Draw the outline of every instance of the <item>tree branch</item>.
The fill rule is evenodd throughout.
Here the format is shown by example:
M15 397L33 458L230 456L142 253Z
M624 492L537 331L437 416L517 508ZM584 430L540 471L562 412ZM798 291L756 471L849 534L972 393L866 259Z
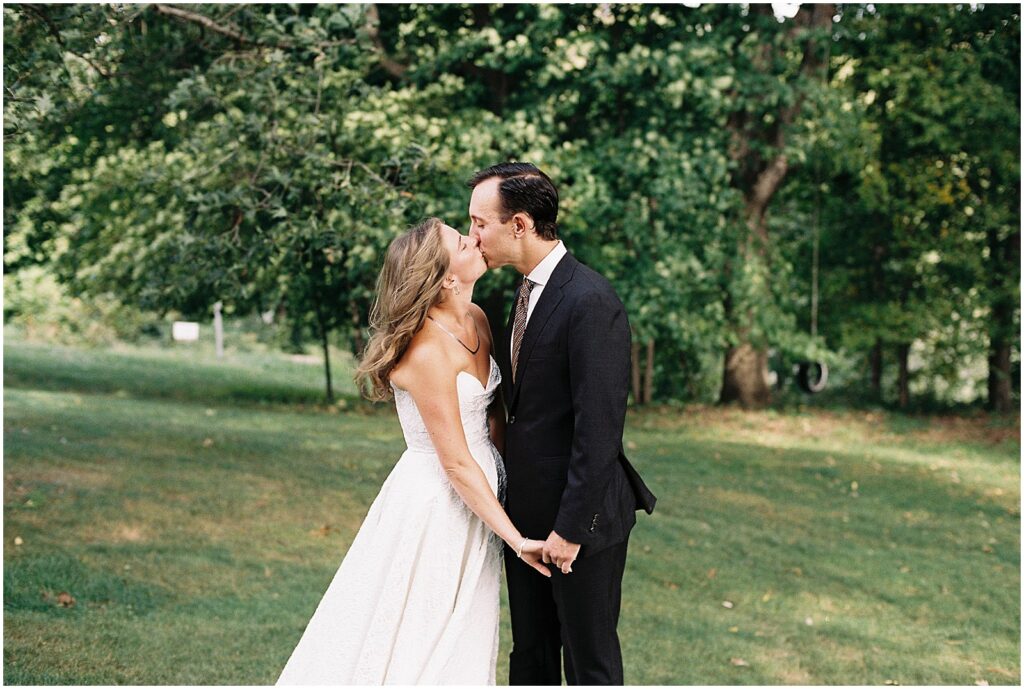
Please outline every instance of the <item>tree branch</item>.
M781 108L775 123L760 137L775 149L774 155L766 161L757 159L747 172L752 173L748 188L744 189L748 225L763 243L767 241L766 229L763 223L764 214L770 200L781 184L789 169L789 162L783 151L786 141L787 128L793 123L801 110L806 99L805 89L799 89L792 105ZM835 8L833 4L814 4L809 11L802 7L788 33L795 37L800 30L809 31L824 29L830 26ZM827 59L828 42L823 49L815 36L809 36L804 39L804 48L799 73L802 77L811 78L816 77ZM744 116L731 121L740 127L733 130L733 153L742 155L741 164L754 154L748 141L756 135L748 130L743 132L749 124ZM762 52L761 59L767 61L769 54Z
M305 50L322 53L327 48L355 43L355 40L350 38L325 41L314 44L296 44L281 40L270 42L259 41L248 36L233 26L224 24L223 20L233 15L242 5L226 13L218 22L203 15L171 5L153 4L153 8L159 14L175 18L184 22L195 24L234 41L241 46L250 46L254 48L273 48L290 51Z
M817 78L823 67L827 68L827 61L830 50L831 40L824 41L824 47L820 46L814 36L804 37L805 42L802 60L799 70L800 75L806 78ZM835 6L831 4L814 4L808 13L802 7L796 18L805 31L821 30L831 26L832 18L835 12ZM795 119L801 108L806 97L805 91L801 88L791 107L782 109L780 119L784 125L788 125Z
M102 78L109 79L111 75L87 56L72 49L67 45L63 38L59 29L49 16L45 8L47 6L25 5L25 8L31 11L45 23L49 32L53 35L62 49L72 54L81 59L91 66Z
M379 55L379 60L381 65L388 73L397 78L402 78L407 71L408 67L396 61L388 54L379 34L379 28L380 22L378 10L376 4L368 4L366 14L367 19L366 30L374 47Z
M259 45L257 42L244 35L237 29L219 24L205 16L169 5L153 4L153 8L157 13L201 26L213 32L231 39L238 43L248 45Z

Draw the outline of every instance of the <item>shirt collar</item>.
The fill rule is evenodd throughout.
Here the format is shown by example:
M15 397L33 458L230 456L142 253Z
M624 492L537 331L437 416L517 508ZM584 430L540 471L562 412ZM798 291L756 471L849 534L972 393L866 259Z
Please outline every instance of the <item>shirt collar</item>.
M526 278L535 284L543 286L548 282L555 268L562 258L567 254L567 250L560 239L548 254L531 272Z

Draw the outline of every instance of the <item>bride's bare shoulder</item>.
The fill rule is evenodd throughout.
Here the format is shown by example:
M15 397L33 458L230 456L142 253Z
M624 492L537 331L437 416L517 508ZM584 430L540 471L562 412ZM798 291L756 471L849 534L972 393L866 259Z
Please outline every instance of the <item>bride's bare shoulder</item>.
M449 350L441 339L424 327L414 337L406 351L390 373L390 379L399 388L408 390L419 382L455 369Z

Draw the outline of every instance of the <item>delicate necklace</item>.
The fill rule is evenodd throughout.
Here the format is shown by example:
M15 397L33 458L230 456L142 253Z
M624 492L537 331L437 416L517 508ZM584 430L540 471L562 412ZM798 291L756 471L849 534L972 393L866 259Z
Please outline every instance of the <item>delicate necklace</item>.
M481 344L481 339L474 319L474 326L477 336L477 344L475 349L472 349L465 344L460 338L443 326L443 325L428 314L426 317L433 322L446 333L453 338L468 351L473 355L476 355L480 348Z

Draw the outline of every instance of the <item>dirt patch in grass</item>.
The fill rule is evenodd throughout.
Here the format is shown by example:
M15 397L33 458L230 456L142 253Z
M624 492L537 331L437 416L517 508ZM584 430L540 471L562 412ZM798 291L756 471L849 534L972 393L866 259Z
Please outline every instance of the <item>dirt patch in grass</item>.
M765 517L774 517L776 513L775 505L771 500L747 491L718 488L710 488L708 492L708 498L714 501L735 506L747 510L751 510Z
M130 525L126 524L117 528L112 534L115 541L130 542L139 542L147 539L146 530L140 525L134 524Z
M772 669L771 673L777 679L779 684L790 685L805 685L813 683L813 677L801 666L798 654L786 648L766 648L760 655L761 662Z
M152 526L147 526L137 523L113 523L106 521L99 521L88 527L80 527L73 532L75 538L84 544L93 545L112 545L148 543L159 540L159 535L155 535Z
M782 519L791 524L806 524L811 522L817 514L813 509L805 508L792 504L786 504L782 505L770 499L752 492L722 488L710 488L705 491L706 499L714 503L730 506L743 513L753 513L767 520L775 521Z
M752 411L728 407L723 408L705 405L689 405L681 409L656 408L630 412L638 427L653 430L713 429L718 434L733 434L744 437L785 436L791 440L795 438L832 437L837 435L861 437L867 440L905 440L935 443L961 442L994 445L1009 441L1020 443L1020 416L1002 417L982 413L972 416L908 416L895 413L874 411L838 411L810 409L795 413L781 414L772 410Z
M1016 416L1016 421L1008 424L1005 419L999 418L994 419L986 414L975 417L937 416L928 418L928 427L918 431L914 431L908 434L918 440L935 443L962 442L996 445L1007 441L1020 443L1020 418Z
M46 488L61 493L73 489L95 490L108 487L114 482L108 471L79 466L80 467L57 467L20 470L16 472L9 472L4 475L4 489L5 501L27 494L35 489Z

